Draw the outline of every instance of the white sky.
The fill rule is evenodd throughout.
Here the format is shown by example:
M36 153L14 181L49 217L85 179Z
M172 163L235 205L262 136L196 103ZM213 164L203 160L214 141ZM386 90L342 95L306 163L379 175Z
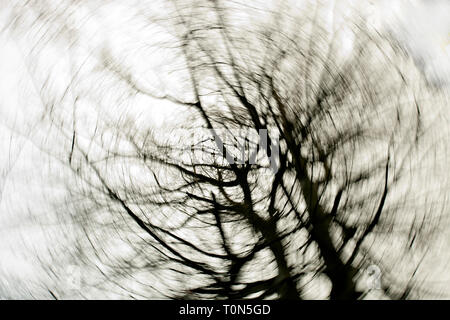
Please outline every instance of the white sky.
M0 33L0 125L0 148L7 151L0 154L0 169L10 174L0 176L0 186L2 195L0 205L0 282L15 278L28 279L37 279L36 260L29 256L34 250L44 250L46 245L41 228L34 225L29 214L29 209L44 212L48 205L44 197L45 192L50 192L45 184L46 174L51 174L42 170L42 164L48 159L39 153L26 139L10 131L7 127L19 129L23 133L34 134L33 125L38 118L40 109L34 104L23 103L28 97L24 97L25 92L33 92L20 51L14 42L4 33ZM450 35L450 2L443 0L414 1L392 0L371 1L372 6L358 1L343 0L339 5L342 13L348 12L347 7L357 6L369 16L367 20L382 32L391 33L409 52L432 85L450 85L450 49L449 45ZM90 21L83 25L82 32L89 33L96 28L103 29L113 22L115 30L108 32L110 38L106 40L100 36L93 38L94 41L104 41L112 46L119 35L127 37L126 20L120 9L112 10L103 10L106 21L99 25L94 21ZM151 114L157 125L161 125L168 116L169 106ZM351 50L351 37L343 37L344 51ZM0 25L6 21L5 15L7 11L0 10ZM17 164L12 168L10 159L18 158ZM153 78L156 82L159 74L153 74ZM345 23L344 19L336 18L341 23ZM164 59L157 63L164 64Z

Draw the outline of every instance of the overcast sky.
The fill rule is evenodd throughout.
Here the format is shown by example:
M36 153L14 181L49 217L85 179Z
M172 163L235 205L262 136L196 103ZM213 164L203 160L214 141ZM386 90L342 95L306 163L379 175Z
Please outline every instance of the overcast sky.
M48 242L45 233L55 227L51 217L45 218L48 224L43 232L43 226L36 223L35 216L40 214L45 215L49 208L46 197L50 193L55 193L55 182L50 176L55 173L45 169L45 163L50 160L44 155L27 139L27 135L35 135L39 129L36 125L40 110L36 103L24 103L30 96L24 97L24 94L31 95L36 89L29 80L20 48L5 33L0 33L0 123L0 148L7 151L0 153L0 196L0 298L28 298L35 296L46 298L45 291L31 284L29 293L19 288L26 287L29 279L39 282L45 279L41 269L36 267L37 261L33 255L48 249ZM449 87L450 81L450 1L442 0L415 1L391 0L369 1L370 3L348 0L341 3L343 13L347 7L358 7L367 17L367 21L381 32L392 35L410 54L431 85ZM117 32L108 33L117 37L119 32L125 32L124 20L117 19L121 14L121 10L105 10L104 23L114 21ZM0 10L0 23L5 25L7 10ZM82 32L89 32L90 25L85 24ZM162 121L167 114L161 113L158 121ZM347 39L346 48L351 48L351 40ZM449 276L441 281L448 284ZM441 265L445 271L447 262ZM93 39L100 42L105 39Z

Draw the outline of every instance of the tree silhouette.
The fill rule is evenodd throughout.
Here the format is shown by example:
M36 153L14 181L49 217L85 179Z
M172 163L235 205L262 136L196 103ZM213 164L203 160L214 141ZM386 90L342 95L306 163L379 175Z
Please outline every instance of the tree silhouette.
M227 5L219 1L167 1L159 14L137 9L138 18L145 22L153 41L149 47L167 54L166 70L171 69L172 77L161 76L157 86L145 79L146 62L138 72L110 47L96 48L94 65L89 76L75 68L60 101L46 102L48 118L66 148L57 158L72 170L76 183L71 182L66 209L72 212L81 233L77 260L90 264L101 263L109 267L104 277L120 286L138 283L133 295L147 297L156 292L171 298L205 298L228 299L266 298L300 299L308 296L307 285L322 284L329 299L359 299L362 293L359 283L367 267L374 264L383 272L382 292L392 298L407 298L426 289L412 276L400 280L392 270L396 259L379 258L386 245L405 261L410 257L423 254L443 214L437 207L442 199L438 193L411 193L412 186L421 167L420 157L427 157L436 145L430 145L417 89L419 81L409 74L413 68L406 54L381 35L356 22L352 30L355 36L350 53L342 54L341 38L325 26L318 8L312 14L293 14L287 5L273 9L262 6L265 17L250 23L244 19L259 11L240 4ZM147 111L160 104L179 108L177 127L156 128L142 119L114 115L119 105L125 106L124 115L142 98L148 104ZM117 95L116 106L108 106L110 92ZM163 29L165 37L155 35Z

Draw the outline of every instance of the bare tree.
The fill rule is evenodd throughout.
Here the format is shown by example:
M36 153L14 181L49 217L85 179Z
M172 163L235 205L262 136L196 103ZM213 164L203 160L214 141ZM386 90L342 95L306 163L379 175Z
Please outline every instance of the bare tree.
M351 30L355 36L351 53L344 55L335 32L326 27L318 6L312 14L294 13L288 5L275 8L262 7L263 18L244 23L246 18L260 11L242 4L226 4L219 1L168 1L159 15L139 6L135 18L155 34L149 50L162 50L173 77L160 76L161 85L155 86L143 77L145 64L137 71L110 47L96 48L93 71L89 76L75 68L60 100L46 101L48 119L64 143L64 155L57 158L70 168L75 177L65 208L71 211L81 233L76 260L89 264L103 263L102 276L122 288L134 283L134 289L126 288L132 295L147 297L156 292L172 298L265 298L298 299L307 297L306 287L312 283L322 284L330 299L359 299L363 291L358 284L368 266L374 264L383 272L382 291L392 298L404 298L421 294L427 287L413 278L420 261L404 279L396 276L396 259L382 254L387 247L404 261L414 261L426 252L426 246L444 214L437 206L444 202L436 192L410 192L424 163L415 159L429 157L436 148L427 137L428 118L423 116L418 88L420 80L413 77L407 55L382 36L365 28L359 21ZM118 106L133 107L139 98L147 99L149 110L159 104L175 106L180 110L177 128L157 128L137 118L113 115ZM118 97L110 114L103 112L109 92ZM95 108L87 112L86 103Z

